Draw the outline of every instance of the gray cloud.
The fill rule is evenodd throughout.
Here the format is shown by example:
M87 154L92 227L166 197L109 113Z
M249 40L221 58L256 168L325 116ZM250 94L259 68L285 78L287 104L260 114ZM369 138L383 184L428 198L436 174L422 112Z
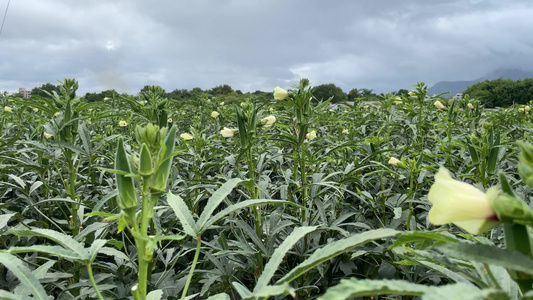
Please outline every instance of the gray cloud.
M429 1L417 0L397 1L391 0L357 1L342 0L325 2L316 0L272 1L219 0L215 1L103 1L30 0L12 2L0 40L2 59L0 63L0 90L14 91L20 87L32 88L48 82L74 77L80 81L80 92L94 92L114 88L120 92L137 93L145 84L157 84L167 89L200 87L206 89L223 83L244 91L269 90L276 86L289 87L303 77L308 77L314 84L335 83L347 92L352 88L369 88L379 92L388 92L409 87L420 80L433 85L436 81L475 79L497 68L532 66L533 42L528 36L533 29L533 5L528 1L465 1L461 0Z

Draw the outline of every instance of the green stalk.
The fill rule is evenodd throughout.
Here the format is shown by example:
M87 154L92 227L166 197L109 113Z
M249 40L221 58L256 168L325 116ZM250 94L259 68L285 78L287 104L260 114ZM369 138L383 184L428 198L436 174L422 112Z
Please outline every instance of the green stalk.
M531 241L526 226L514 223L504 223L504 228L506 248L511 251L516 251L528 256L533 257L531 245ZM524 294L532 289L533 285L533 277L529 275L522 272L514 271L510 271L511 277L516 281L520 288L522 294Z
M188 276L184 289L182 293L181 300L184 300L186 296L195 268L199 257L201 245L201 235L197 236L197 245L195 255L192 264L191 269Z
M86 265L89 277L92 285L95 290L96 293L98 297L98 299L103 300L105 300L104 299L99 290L94 279L91 265L90 263Z

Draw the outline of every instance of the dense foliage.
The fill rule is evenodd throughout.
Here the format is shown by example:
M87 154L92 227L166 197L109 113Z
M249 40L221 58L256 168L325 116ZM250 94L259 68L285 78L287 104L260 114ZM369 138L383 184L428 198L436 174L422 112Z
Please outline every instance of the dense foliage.
M504 79L500 78L495 80L486 80L475 84L467 88L462 94L468 95L473 98L479 99L485 107L489 108L496 107L508 107L515 104L529 104L533 99L533 78L528 78L521 80Z
M261 92L229 105L233 92L221 85L218 96L201 93L192 101L184 91L172 92L182 98L173 101L161 87L149 86L136 96L114 94L94 102L76 96L78 82L65 79L58 92L26 99L1 97L0 130L0 298L17 299L103 299L145 299L147 291L149 299L207 299L343 299L372 296L477 299L515 299L531 290L533 260L524 249L504 249L504 225L474 237L454 225L434 226L428 221L428 192L441 165L446 167L457 179L473 184L481 191L497 185L529 203L531 188L518 176L518 140L529 140L533 121L529 109L515 106L506 110L486 111L479 101L433 99L423 83L407 94L382 96L379 102L332 106L316 100L306 79L288 93L280 89L267 97Z

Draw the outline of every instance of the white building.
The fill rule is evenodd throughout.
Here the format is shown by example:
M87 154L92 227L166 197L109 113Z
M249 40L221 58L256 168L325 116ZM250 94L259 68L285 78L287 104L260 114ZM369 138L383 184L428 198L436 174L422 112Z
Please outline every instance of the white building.
M19 88L19 94L21 94L22 98L29 98L31 94L31 91L26 90L26 88Z

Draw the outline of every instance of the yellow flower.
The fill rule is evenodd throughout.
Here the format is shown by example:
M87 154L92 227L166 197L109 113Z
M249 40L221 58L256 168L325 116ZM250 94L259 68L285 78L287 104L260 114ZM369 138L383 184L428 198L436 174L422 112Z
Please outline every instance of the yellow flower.
M118 122L120 123L118 123L120 127L126 127L128 124L126 121L122 120L120 121Z
M168 118L167 121L168 123L172 123L173 122L172 118Z
M146 103L146 102L147 101L143 100L139 102L141 103L140 104L144 106Z
M188 140L192 140L193 138L194 137L187 133L182 133L180 136L182 139L187 141Z
M410 96L415 96L418 94L414 91L409 91L408 94Z
M467 106L469 109L473 110L475 108L473 104L472 103L468 103Z
M87 110L89 111L87 112L92 112L94 110L91 108Z
M182 112L181 115L186 115L186 113L184 112Z
M368 109L369 107L369 105L365 105L364 104L363 109Z
M397 105L401 105L403 102L399 100L393 102L395 103L393 104Z
M288 97L289 96L287 91L283 89L278 86L274 89L274 91L273 96L274 94L274 99L278 100L282 100Z
M112 99L108 97L104 97L103 101L107 101Z
M530 106L528 105L527 104L524 108L525 111L528 112L530 111Z
M329 109L329 112L334 112L334 110L333 109Z
M446 107L438 100L434 102L435 107L440 108L438 109L443 109Z
M517 110L521 113L523 113L525 111L524 108L522 108L522 107Z
M225 103L224 102L220 102L219 104L220 106L224 106Z
M311 131L306 134L306 138L310 141L316 138L317 136L316 132L317 131L313 130Z
M51 139L49 138L53 137L53 135L45 132L44 135L44 137L47 139Z
M263 117L262 121L265 122L263 126L264 129L271 127L276 121L276 117L272 115L269 116L264 118Z
M5 106L4 109L5 112L12 112L12 108L8 106Z
M217 111L213 111L211 114L211 117L216 118L220 115Z
M55 117L56 115L56 117L60 115L60 112L56 112L54 115Z
M446 168L441 167L435 177L435 182L429 190L428 199L433 205L428 215L428 221L435 225L440 225L448 223L452 223L472 234L478 234L494 227L499 224L497 217L490 203L493 198L498 197L498 191L496 187L490 188L486 194L469 184L453 179Z
M347 129L343 129L342 132L344 134L349 134L349 130Z
M40 109L36 108L31 109L36 113L39 111L39 110Z
M398 163L402 162L401 161L394 157L391 157L388 162L388 164L395 166L398 166Z
M223 130L220 131L220 134L224 137L233 137L235 134L233 130L229 128L225 127L224 126Z

